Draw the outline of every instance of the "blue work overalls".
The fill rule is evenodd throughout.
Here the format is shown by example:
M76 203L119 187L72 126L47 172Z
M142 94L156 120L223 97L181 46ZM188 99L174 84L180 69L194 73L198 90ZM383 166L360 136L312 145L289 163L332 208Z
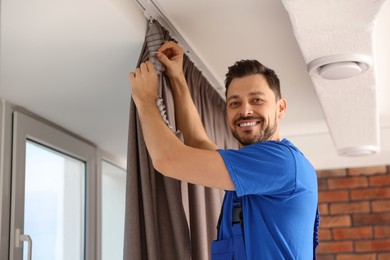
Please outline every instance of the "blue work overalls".
M232 218L232 225L233 237L231 238L221 240L220 233L220 223L222 216L222 212L221 210L220 220L218 226L218 240L213 241L212 246L212 260L246 260L246 253L243 232L243 221L242 210L241 199L234 200Z
M222 209L218 225L218 240L212 241L212 260L247 260L246 255L244 238L243 233L243 225L242 206L241 199L237 198L239 199L234 200L232 218L232 224L233 238L223 239L220 236L220 224L222 217ZM317 207L314 226L313 239L313 259L316 260L316 250L319 244L318 233L320 221L320 215Z

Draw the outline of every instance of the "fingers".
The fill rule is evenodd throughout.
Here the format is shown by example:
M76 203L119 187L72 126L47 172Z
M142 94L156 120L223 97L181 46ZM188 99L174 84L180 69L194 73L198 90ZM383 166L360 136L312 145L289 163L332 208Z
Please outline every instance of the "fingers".
M172 41L170 41L165 43L158 49L158 53L162 53L166 55L169 59L174 58L172 57L183 55L183 48L179 45L176 43Z
M156 55L159 61L165 65L166 71L169 76L175 76L181 73L183 64L184 53L182 47L176 43L172 41L171 41L164 43L159 49Z
M132 86L135 79L135 77L136 77L134 72L130 72L129 75L130 83Z
M130 72L129 77L133 79L137 77L139 77L143 74L145 74L149 72L154 72L156 71L154 65L151 61L147 61L145 62L140 64L140 67L135 70L135 72Z
M138 102L153 102L156 100L158 81L158 76L154 67L153 63L149 61L140 64L139 68L134 71L129 73L129 78L130 82L131 92L133 99Z
M150 61L147 61L143 63L142 62L138 70L140 70L141 75L143 73L151 72L155 72L154 64Z
M134 72L130 72L129 74L130 86L132 87L136 86L137 78L138 80L139 74L137 77L137 70Z
M146 68L149 72L155 72L155 68L153 63L149 61L147 61L144 63Z
M162 62L166 67L170 61L170 60L164 53L160 52L156 54L156 56L160 62Z
M140 69L138 68L134 71L136 72L130 72L129 74L129 78L132 82L133 81L138 77L140 76Z
M174 52L183 52L183 51L182 47L178 44L172 41L167 41L169 42L165 42L163 45L162 44L158 50L158 52L165 52L166 50L170 50Z

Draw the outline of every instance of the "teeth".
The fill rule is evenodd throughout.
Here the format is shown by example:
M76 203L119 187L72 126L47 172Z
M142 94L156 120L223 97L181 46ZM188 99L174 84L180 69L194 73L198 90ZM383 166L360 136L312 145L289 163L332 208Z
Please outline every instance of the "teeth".
M253 126L256 125L256 122L244 122L246 123L241 123L240 126L241 127Z

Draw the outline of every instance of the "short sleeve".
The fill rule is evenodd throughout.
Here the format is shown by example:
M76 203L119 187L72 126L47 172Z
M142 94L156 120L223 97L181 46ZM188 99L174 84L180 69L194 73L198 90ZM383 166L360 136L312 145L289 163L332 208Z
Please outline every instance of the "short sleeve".
M223 159L234 185L238 196L249 195L286 195L290 194L295 190L296 184L296 166L294 152L292 149L280 142L274 141L254 143L239 150L218 150Z

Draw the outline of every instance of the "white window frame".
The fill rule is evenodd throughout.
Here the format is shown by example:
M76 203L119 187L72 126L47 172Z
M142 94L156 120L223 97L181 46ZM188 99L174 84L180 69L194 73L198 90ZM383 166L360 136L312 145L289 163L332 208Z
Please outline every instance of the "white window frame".
M98 153L97 156L98 160L97 167L98 176L97 181L97 193L99 194L97 198L98 199L97 204L97 224L99 227L97 235L97 259L101 260L102 258L102 214L103 216L102 207L102 165L103 161L110 163L115 166L122 169L126 172L126 162L121 161L119 158L100 149L98 149Z
M15 223L11 223L12 205L11 201L13 196L11 187L14 171L21 171L25 166L18 163L13 165L13 154L21 152L19 147L18 149L12 148L18 140L13 140L13 132L18 128L29 127L30 123L19 125L14 124L12 116L16 113L24 117L31 118L27 121L32 122L34 134L30 134L30 130L22 130L24 134L18 137L22 139L26 138L37 141L48 146L76 157L88 162L86 177L86 230L85 234L86 242L85 254L87 260L101 260L101 230L102 206L101 208L102 196L101 180L102 174L102 160L107 161L120 168L126 170L126 162L98 148L93 144L46 120L20 107L14 105L0 98L0 259L11 259L11 247L13 249L15 233L10 231L15 229ZM80 148L81 151L88 150L88 155L82 156L77 156L78 151L74 154L70 153L71 147L74 142L80 142L86 145L87 148ZM62 142L57 140L55 136L50 133L59 131L61 136ZM39 138L42 134L44 139L48 136L48 141L44 142ZM68 138L74 140L69 142ZM63 147L61 143L65 143Z
M11 197L11 167L12 135L12 109L11 104L4 100L0 100L0 259L9 259L9 241L10 219Z
M11 210L10 208L11 215L9 229L10 231L8 244L9 256L3 259L8 259L12 260L21 259L22 251L15 249L15 232L17 228L23 227L22 218L18 217L15 208L19 209L23 206L19 204L24 202L24 194L16 194L16 185L24 185L25 157L25 144L27 139L46 145L58 151L63 152L85 162L86 164L86 188L85 235L85 259L95 259L100 260L97 257L97 238L96 234L100 232L100 228L97 224L97 175L96 166L97 148L93 145L48 122L43 122L44 120L33 117L27 116L28 112L26 111L21 112L16 109L11 111L13 115L12 166ZM15 160L17 154L20 161Z

